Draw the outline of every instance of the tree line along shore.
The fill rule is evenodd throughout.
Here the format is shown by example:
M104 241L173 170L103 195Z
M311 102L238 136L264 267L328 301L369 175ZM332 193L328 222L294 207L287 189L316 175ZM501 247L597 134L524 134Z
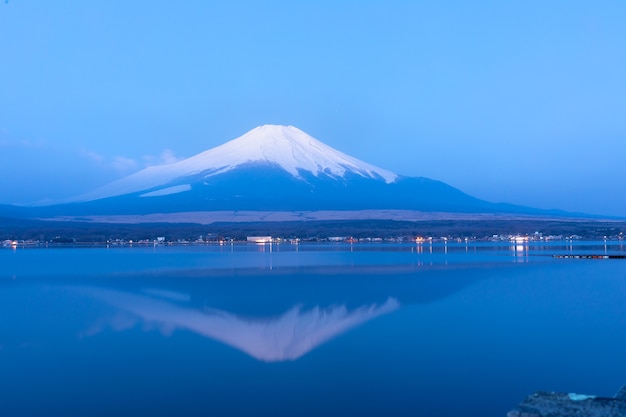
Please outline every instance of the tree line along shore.
M156 223L126 224L0 219L0 241L21 241L63 243L100 243L128 241L141 242L192 242L245 241L250 236L270 236L275 239L307 241L321 241L351 239L355 241L400 241L420 239L505 240L512 236L525 236L533 240L560 240L571 239L594 240L622 240L626 232L626 221L575 221L553 220L448 220L426 221L366 220L347 221L343 220L313 221L261 222L214 223L208 225L189 223Z

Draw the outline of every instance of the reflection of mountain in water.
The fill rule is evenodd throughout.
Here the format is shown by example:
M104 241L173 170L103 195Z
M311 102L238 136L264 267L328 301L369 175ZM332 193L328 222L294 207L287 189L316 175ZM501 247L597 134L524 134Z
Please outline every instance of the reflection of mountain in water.
M168 300L155 298L154 295L177 300L185 299L184 295L160 290L144 291L144 295L99 288L80 288L80 292L95 297L119 309L123 312L132 314L148 323L154 323L167 330L185 329L219 341L245 352L257 359L264 361L280 361L297 359L323 343L356 326L369 320L397 309L400 305L395 299L389 298L381 305L373 304L349 310L344 305L321 308L317 306L311 309L304 309L300 306L295 306L280 316L265 318L247 318L216 309L209 309L202 311L176 304Z
M325 270L317 268L279 272L271 271L220 275L213 272L209 275L194 273L172 276L166 275L157 279L153 276L137 276L119 281L109 278L102 287L80 288L82 293L100 300L126 314L149 325L157 325L166 332L177 329L185 329L232 346L262 361L280 361L296 359L335 337L365 322L398 309L401 305L428 303L445 297L482 278L485 271L468 269L460 274L449 274L449 270L399 269L392 266Z
M361 324L404 306L437 302L482 279L501 275L505 270L502 265L497 268L454 266L444 268L382 266L282 268L278 270L234 270L196 269L186 272L135 273L86 277L49 278L45 276L28 280L0 281L1 292L0 317L21 317L21 320L0 320L0 345L11 340L18 344L26 340L59 340L79 334L83 336L100 332L105 327L118 331L135 327L139 322L147 328L159 327L166 334L176 329L187 330L224 343L263 361L295 360L335 337ZM89 299L101 305L81 309ZM42 314L33 315L33 304L42 309ZM22 303L26 299L39 301L35 303ZM517 265L511 264L508 271L513 272ZM111 306L115 312L111 317Z

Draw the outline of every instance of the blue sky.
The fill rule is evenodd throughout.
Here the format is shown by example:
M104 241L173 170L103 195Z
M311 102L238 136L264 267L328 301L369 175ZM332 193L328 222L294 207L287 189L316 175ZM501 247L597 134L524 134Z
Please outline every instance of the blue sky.
M78 194L147 166L189 156L228 141L263 123L292 124L343 152L401 174L439 179L481 198L540 207L626 216L626 63L626 3L622 1L327 1L305 2L267 1L40 1L14 0L0 3L0 162L4 174L0 183L0 204L60 198Z

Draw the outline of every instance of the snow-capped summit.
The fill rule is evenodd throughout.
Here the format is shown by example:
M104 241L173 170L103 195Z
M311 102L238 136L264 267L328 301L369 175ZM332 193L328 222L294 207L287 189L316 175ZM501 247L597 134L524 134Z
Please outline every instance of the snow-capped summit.
M187 177L198 176L207 178L226 173L244 165L256 163L267 164L280 168L300 180L304 171L316 177L323 175L337 178L344 177L348 172L366 178L380 180L391 184L399 177L395 173L377 167L347 155L325 144L293 126L271 125L264 125L255 128L240 137L191 157L171 164L149 167L136 173L104 186L80 197L74 201L89 201L108 197L145 191L149 191L148 196L164 195L189 190L184 184L174 184L179 180ZM172 186L159 191L150 191L168 184Z
M286 212L388 210L414 210L428 212L528 212L527 208L495 204L480 200L442 182L422 177L401 176L359 160L334 149L293 126L264 125L222 145L175 163L147 168L69 201L42 209L37 212L82 216L97 214L115 215L198 212Z
M204 166L221 167L213 175L227 171L248 162L262 161L276 164L296 177L300 176L299 169L310 172L317 176L322 173L333 176L341 177L348 171L365 177L382 178L388 183L392 182L397 178L396 174L359 160L334 149L293 126L271 125L264 125L253 129L240 137L217 147L190 158L187 162L199 167Z

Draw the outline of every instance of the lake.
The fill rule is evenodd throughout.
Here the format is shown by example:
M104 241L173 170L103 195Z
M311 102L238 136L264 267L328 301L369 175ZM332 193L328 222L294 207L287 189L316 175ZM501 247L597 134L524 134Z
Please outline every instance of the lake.
M0 248L0 416L148 415L153 416L265 415L278 416L503 416L533 391L546 390L612 396L626 380L626 259L554 259L553 254L625 254L623 242L562 242L484 243L480 242L380 244L227 244L223 245L68 248Z

